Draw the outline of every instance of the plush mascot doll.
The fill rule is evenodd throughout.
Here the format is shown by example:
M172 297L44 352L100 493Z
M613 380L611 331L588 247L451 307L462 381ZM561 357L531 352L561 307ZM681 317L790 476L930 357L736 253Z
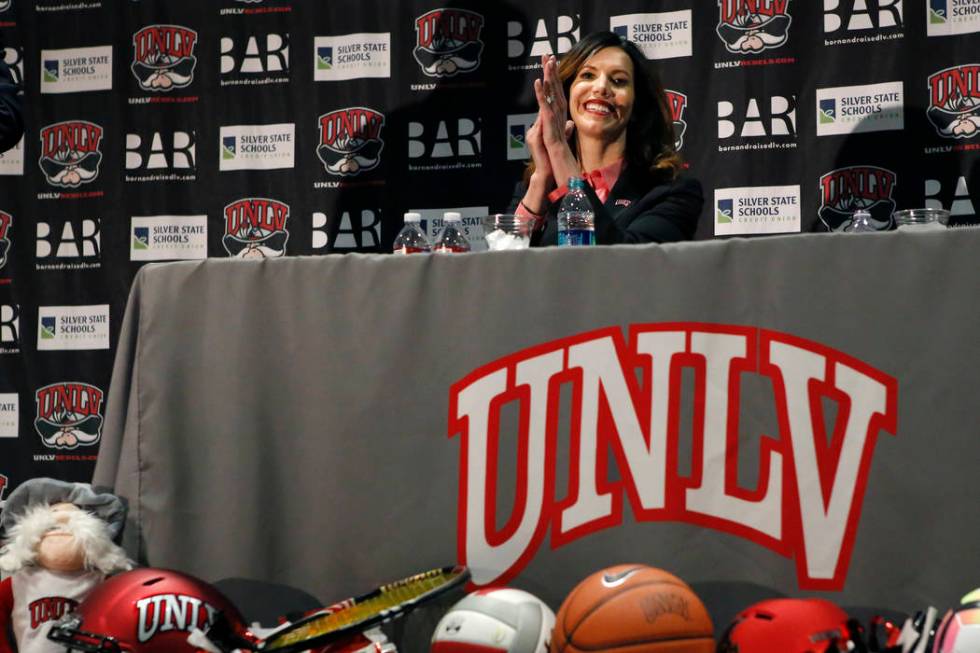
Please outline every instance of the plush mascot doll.
M47 478L36 478L21 484L10 495L0 516L0 528L4 538L0 554L0 571L5 575L0 584L0 653L64 653L64 647L49 641L46 635L53 622L72 609L98 584L109 575L132 568L132 564L122 549L113 542L122 529L126 511L123 502L113 494L95 492L89 484L65 482ZM16 648L9 642L8 634L11 630L16 642Z

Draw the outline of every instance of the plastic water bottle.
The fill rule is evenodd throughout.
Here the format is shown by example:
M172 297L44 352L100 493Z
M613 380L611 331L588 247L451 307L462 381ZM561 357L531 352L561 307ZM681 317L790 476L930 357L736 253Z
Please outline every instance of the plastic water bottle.
M844 232L851 233L874 232L879 230L873 226L871 213L863 209L859 209L852 214L851 223L845 227Z
M421 214L416 212L408 212L404 214L404 225L400 232L396 235L393 245L393 253L398 254L406 254L427 253L431 251L431 246L427 238L420 228Z
M463 231L461 214L457 212L446 212L444 215L443 228L436 240L433 251L439 253L461 253L470 251L470 245Z
M585 192L585 180L580 177L570 177L568 184L568 191L561 203L558 214L558 246L586 246L595 244L595 235L594 212L591 204Z

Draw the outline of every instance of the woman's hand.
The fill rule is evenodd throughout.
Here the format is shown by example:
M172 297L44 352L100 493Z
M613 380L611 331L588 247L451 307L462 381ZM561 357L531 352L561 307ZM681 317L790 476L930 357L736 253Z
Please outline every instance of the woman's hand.
M568 104L558 72L557 61L553 55L542 55L543 78L534 80L534 89L540 112L535 124L539 129L537 136L547 152L551 174L558 184L566 183L569 176L580 174L579 166L569 145L568 140L574 128L574 123L569 119ZM534 157L535 165L538 166L538 158Z

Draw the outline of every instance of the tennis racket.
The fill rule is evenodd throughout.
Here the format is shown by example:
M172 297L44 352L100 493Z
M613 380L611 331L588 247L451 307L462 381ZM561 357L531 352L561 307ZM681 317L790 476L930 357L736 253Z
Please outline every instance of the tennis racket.
M379 587L363 595L348 599L319 610L276 631L250 648L260 652L292 653L322 646L337 641L404 614L421 604L429 601L466 582L471 577L466 566L454 566L435 569L414 575ZM227 639L215 632L217 640Z

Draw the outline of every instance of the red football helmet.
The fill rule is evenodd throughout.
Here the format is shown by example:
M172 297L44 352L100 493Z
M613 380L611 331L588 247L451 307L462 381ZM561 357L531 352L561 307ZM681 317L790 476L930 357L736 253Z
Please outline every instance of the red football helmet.
M214 587L196 578L176 571L151 568L141 568L113 576L95 588L76 608L53 625L47 637L71 650L98 653L197 653L204 650L188 642L188 636L193 629L205 631L220 615L223 621L245 638L249 635L243 619L236 607Z
M847 622L849 618L846 612L832 602L822 599L803 599L782 598L761 601L741 611L735 618L718 644L717 653L833 653L849 650L849 645L857 634L852 634Z

